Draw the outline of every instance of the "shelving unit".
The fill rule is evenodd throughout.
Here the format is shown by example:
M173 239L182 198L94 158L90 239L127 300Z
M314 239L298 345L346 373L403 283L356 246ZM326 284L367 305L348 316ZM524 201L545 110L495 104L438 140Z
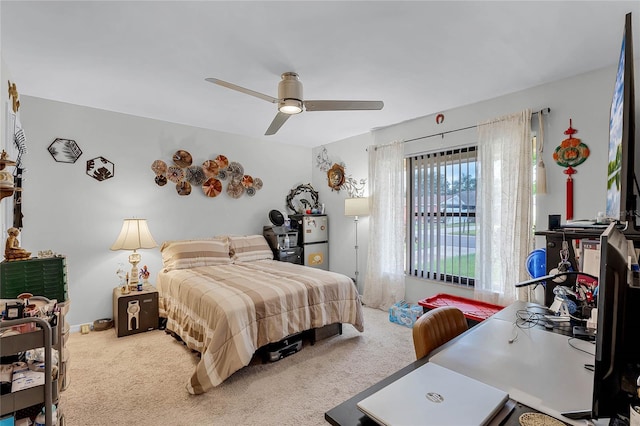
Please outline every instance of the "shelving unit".
M0 327L5 328L30 323L36 323L36 330L14 335L0 337L0 356L8 356L36 348L45 347L45 384L6 394L0 395L0 417L37 404L44 403L45 409L46 426L52 425L52 405L58 396L57 385L52 378L52 364L51 351L56 334L48 322L40 317L0 321Z
M562 246L563 241L569 242L568 246L569 254L569 261L573 270L578 271L579 269L576 260L576 254L573 248L573 240L599 240L604 229L595 229L591 228L579 229L571 229L538 231L534 235L546 237L546 272L549 273L552 269L557 267L560 260L560 256L559 252ZM550 307L556 297L553 291L557 284L552 281L547 281L545 288L545 305ZM633 241L636 248L640 247L640 234L636 233L625 232L625 236L628 240ZM569 276L563 284L565 286L575 284L576 276Z
M17 164L13 161L7 159L5 150L0 155L0 172L7 173L2 171L8 166L14 166ZM0 200L6 197L13 195L15 191L15 187L11 188L3 187L0 190Z

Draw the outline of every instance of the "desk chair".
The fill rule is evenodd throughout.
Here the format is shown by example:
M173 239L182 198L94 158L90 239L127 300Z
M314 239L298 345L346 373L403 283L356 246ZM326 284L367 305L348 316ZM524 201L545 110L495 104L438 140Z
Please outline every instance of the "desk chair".
M467 321L463 313L459 308L452 306L441 306L426 312L416 321L413 327L413 336L414 346L417 360L427 356L430 352L459 335L468 329Z

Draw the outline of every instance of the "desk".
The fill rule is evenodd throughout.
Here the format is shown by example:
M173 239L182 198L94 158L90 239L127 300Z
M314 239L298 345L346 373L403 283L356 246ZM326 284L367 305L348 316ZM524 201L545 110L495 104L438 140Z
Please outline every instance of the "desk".
M543 328L520 329L513 326L517 310L535 306L524 302L516 302L441 347L431 356L414 362L325 413L325 420L334 425L376 425L373 421L358 410L356 403L429 361L436 363L507 391L512 399L520 403L505 424L517 425L520 413L538 410L559 418L560 412L587 409L591 406L591 398L593 383L593 373L584 368L584 363L593 363L594 357L569 346L567 336L547 331ZM591 353L595 351L594 344L573 338L572 342ZM573 421L563 417L562 420L569 424L584 425L584 422ZM511 344L507 341L515 334L518 329L518 338ZM543 355L541 350L553 352L553 356Z

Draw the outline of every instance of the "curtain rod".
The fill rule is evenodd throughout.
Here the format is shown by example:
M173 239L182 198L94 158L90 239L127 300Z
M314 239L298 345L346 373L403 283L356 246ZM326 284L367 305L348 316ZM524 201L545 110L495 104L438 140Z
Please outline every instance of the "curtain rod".
M440 136L444 137L445 134L452 133L465 130L476 128L480 125L490 124L492 122L487 122L489 123L484 123L465 127L457 129L450 130L429 135L425 136L418 137L402 141L402 144L419 140L423 139L432 138L430 137ZM549 114L551 110L547 107L539 111L532 112L532 115L543 114Z

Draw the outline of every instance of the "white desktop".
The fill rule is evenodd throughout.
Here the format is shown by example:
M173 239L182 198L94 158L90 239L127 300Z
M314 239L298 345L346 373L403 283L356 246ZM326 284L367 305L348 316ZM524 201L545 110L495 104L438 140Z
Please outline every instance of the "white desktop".
M473 328L473 332L464 334L431 357L429 361L466 375L480 381L508 392L511 398L534 409L573 425L584 425L593 423L582 420L571 420L561 415L562 412L589 410L592 404L593 372L585 368L585 364L594 364L595 344L537 328L519 328L514 325L516 318L515 314L518 309L524 309L527 304L523 302L517 302L508 308L491 317ZM600 419L596 424L607 424Z

